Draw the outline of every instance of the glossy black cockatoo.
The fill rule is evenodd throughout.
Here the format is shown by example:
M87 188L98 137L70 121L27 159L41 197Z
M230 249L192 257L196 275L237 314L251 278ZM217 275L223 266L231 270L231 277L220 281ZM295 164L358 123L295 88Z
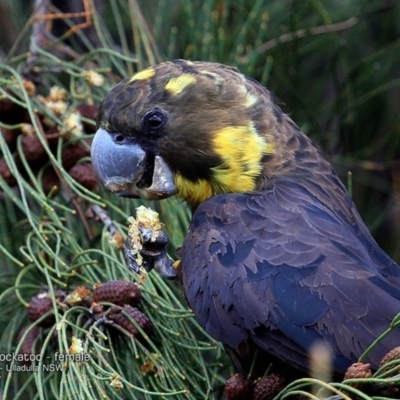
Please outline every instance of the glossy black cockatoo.
M176 194L187 201L194 212L181 252L182 282L188 303L203 328L225 346L239 370L245 375L250 371L255 353L259 355L267 368L270 361L278 360L299 369L307 369L310 347L317 341L325 342L333 354L333 371L344 372L382 332L391 326L392 319L400 312L400 268L376 243L367 229L346 189L329 163L311 141L279 107L273 94L254 80L239 73L235 68L215 63L178 60L150 67L122 81L107 94L98 113L98 129L92 144L92 161L98 177L110 191L122 196L160 199ZM375 370L385 352L400 345L400 328L396 329L371 351L366 360Z

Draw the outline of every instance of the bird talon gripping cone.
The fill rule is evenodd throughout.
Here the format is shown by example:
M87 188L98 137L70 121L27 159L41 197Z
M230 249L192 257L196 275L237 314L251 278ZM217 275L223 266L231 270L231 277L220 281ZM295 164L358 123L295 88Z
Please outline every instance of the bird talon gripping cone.
M250 371L262 375L272 362L281 362L301 370L307 370L309 350L315 342L323 342L332 354L332 369L342 374L391 323L400 309L400 269L379 247L370 234L345 188L328 162L310 140L276 104L274 95L255 81L242 75L234 68L214 63L177 60L150 67L120 82L104 99L98 115L98 129L92 147L93 166L99 178L109 190L123 196L160 199L176 193L192 206L193 217L181 251L181 273L186 298L200 323L208 333L224 344L239 371L246 377ZM381 357L400 343L400 328L396 328L375 347L363 361L377 370Z

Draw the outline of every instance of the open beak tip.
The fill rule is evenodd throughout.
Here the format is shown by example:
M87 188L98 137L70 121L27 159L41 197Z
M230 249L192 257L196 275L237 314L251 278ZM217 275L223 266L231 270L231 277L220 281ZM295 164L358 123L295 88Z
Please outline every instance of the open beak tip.
M137 186L137 185L144 173L146 161L146 153L142 148L133 143L121 145L114 142L110 134L101 127L96 133L92 143L91 152L93 168L96 174L99 179L109 191L123 197L136 198L144 198L150 200L157 200L169 197L177 193L177 190L174 183L174 174L160 155L155 157L153 176L151 186L143 188Z

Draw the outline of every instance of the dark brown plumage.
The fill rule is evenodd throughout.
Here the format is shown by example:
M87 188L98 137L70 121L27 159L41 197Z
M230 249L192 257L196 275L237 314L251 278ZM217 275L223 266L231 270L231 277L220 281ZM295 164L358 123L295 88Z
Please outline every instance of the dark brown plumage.
M92 157L97 174L109 189L120 195L156 199L177 193L192 205L194 213L182 250L182 276L185 295L198 320L207 332L224 344L242 375L248 374L256 353L260 359L256 365L265 371L270 362L282 361L299 369L308 369L308 350L317 341L323 341L332 351L334 371L343 373L386 328L400 310L400 269L379 247L371 236L346 190L329 163L295 124L276 104L274 95L255 81L240 74L233 68L211 63L178 60L151 67L122 82L111 91L104 101L98 117L98 131L93 143ZM364 358L374 370L385 353L400 342L400 332L397 328Z

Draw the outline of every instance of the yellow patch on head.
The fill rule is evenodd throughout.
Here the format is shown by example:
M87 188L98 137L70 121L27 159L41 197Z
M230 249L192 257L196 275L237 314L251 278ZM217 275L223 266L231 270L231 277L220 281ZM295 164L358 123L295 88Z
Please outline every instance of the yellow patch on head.
M177 95L181 93L187 87L196 83L196 77L190 74L185 73L175 78L171 78L166 85L165 88L168 91L173 95Z
M150 68L152 67L145 69L137 73L131 77L130 82L136 81L139 80L146 80L150 79L155 75L155 71L154 68Z

